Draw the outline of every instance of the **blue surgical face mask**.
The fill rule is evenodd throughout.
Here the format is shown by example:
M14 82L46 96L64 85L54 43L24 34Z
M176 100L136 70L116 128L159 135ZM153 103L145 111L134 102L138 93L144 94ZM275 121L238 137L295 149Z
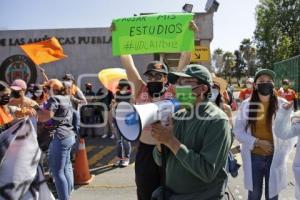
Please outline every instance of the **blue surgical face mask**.
M218 89L211 89L211 98L210 96L209 101L214 102L215 102L217 98L220 93Z

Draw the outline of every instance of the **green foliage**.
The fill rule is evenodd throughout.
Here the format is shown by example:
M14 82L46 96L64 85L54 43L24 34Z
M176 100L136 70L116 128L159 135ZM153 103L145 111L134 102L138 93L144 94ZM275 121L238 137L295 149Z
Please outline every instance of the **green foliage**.
M255 71L256 67L255 65L256 63L257 50L256 49L253 45L253 43L249 38L245 38L241 43L240 47L240 51L242 54L243 59L245 60L247 65L248 69L247 75L250 76L254 76Z
M300 0L260 0L260 4L256 7L256 18L257 24L255 32L255 41L257 48L257 55L259 62L259 67L268 68L273 69L273 63L295 56L300 54Z
M232 69L235 65L235 57L232 52L230 52L228 51L224 53L223 56L224 69L226 76L229 75L231 75L232 71Z

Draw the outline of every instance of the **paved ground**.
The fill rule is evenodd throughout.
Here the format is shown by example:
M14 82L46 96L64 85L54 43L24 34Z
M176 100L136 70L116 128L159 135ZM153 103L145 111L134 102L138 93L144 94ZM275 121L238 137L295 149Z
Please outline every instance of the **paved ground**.
M125 200L135 200L136 198L135 192L136 190L134 179L134 164L132 160L131 165L126 168L116 168L111 165L116 160L114 142L110 139L103 140L98 137L96 138L88 138L86 141L86 148L88 152L90 167L90 173L96 175L90 185L78 187L78 185L72 195L72 200L99 200L97 199L106 200L116 200L120 199ZM230 177L227 191L228 191L230 198L235 200L247 199L247 193L243 187L243 177L242 168L239 171L239 176L235 178ZM289 187L281 193L280 200L293 200L294 188L294 183L292 171L292 162L295 152L293 152L288 162L289 164L288 172L289 180ZM242 164L242 163L239 153L237 156L238 161ZM135 145L134 146L134 155L136 150Z

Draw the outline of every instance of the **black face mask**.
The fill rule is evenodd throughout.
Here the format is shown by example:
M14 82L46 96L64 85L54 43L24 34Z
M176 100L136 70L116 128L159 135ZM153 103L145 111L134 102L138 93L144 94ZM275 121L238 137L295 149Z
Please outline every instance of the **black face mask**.
M258 93L264 96L272 95L273 93L273 89L274 87L272 83L259 83L261 84L257 84L257 87Z
M20 98L21 96L21 95L19 91L14 91L14 89L11 93L11 97L16 98Z
M148 82L147 85L148 90L148 94L152 97L158 97L162 95L165 91L166 90L164 86L164 83L162 82Z
M121 101L129 102L131 97L131 92L121 93L119 92L121 91L117 91L116 94L116 102L123 102Z
M9 103L9 101L10 97L7 95L3 96L0 98L0 105L5 105Z

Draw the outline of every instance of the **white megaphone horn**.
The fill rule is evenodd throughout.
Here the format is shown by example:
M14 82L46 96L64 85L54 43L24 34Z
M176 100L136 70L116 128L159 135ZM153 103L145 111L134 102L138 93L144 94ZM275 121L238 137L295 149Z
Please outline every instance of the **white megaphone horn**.
M122 136L126 139L130 141L134 141L138 140L144 128L145 127L155 122L160 121L166 121L168 117L171 113L175 113L180 107L180 103L174 99L166 100L157 102L140 105L134 105L127 102L121 102L116 106L115 115L116 124L117 128Z

